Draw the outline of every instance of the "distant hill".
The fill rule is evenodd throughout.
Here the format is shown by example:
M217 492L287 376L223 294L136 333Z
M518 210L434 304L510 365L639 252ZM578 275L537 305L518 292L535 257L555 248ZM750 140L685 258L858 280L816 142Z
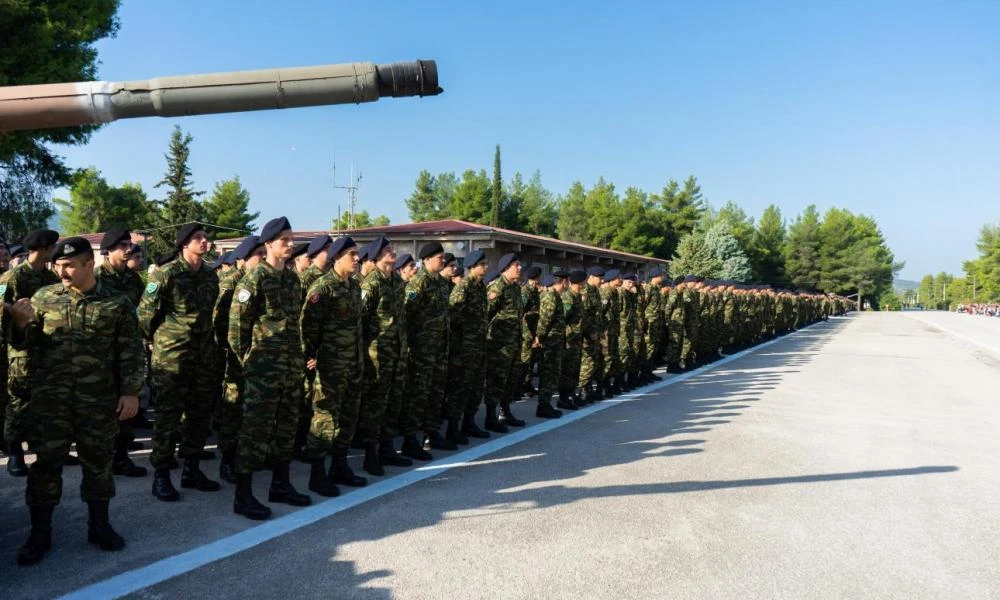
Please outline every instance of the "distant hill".
M910 280L894 279L893 283L894 289L902 291L915 290L919 288L919 282Z

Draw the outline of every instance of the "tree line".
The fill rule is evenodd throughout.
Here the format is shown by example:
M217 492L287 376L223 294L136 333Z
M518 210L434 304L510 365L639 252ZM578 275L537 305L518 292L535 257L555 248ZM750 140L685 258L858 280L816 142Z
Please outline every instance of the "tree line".
M902 292L900 300L903 304L914 305L918 304L926 308L945 309L952 309L959 304L990 303L1000 302L1000 223L992 224L987 223L981 227L976 246L979 257L962 262L963 272L960 276L945 272L923 275L917 289Z
M671 260L671 275L692 275L847 295L856 294L876 307L883 294L892 289L893 276L905 265L896 261L873 217L834 207L821 214L813 204L789 222L784 218L779 207L772 204L756 219L732 201L717 209L705 198L695 175L680 182L671 178L659 191L649 192L630 186L622 191L602 177L589 187L576 180L564 194L555 194L543 185L540 170L526 179L519 171L505 184L501 176L500 149L497 145L492 178L484 169L467 169L458 177L453 171L433 174L425 169L418 174L412 193L405 201L412 222L446 219L457 219L633 253Z

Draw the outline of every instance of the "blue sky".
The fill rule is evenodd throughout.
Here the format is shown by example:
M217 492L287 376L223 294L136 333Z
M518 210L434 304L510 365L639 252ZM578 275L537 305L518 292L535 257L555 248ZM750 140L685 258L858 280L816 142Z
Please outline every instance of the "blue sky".
M875 216L909 279L940 270L959 272L962 260L974 257L977 229L985 222L1000 222L1000 35L1000 4L993 2L746 2L654 3L434 2L152 2L124 0L118 37L99 43L101 79L122 80L180 74L363 61L386 62L427 58L438 60L443 96L420 99L386 99L370 104L167 119L124 120L105 126L87 146L63 151L71 166L96 166L113 183L138 182L154 196L165 167L164 152L175 123L194 136L191 166L197 188L210 191L216 181L239 174L263 220L284 213L298 229L324 229L347 199L344 191L334 189L332 166L337 161L337 185L346 185L351 161L363 173L358 207L406 223L405 201L421 168L436 172L491 168L494 144L502 145L504 176L540 170L546 187L559 194L577 179L589 186L601 175L619 186L658 191L667 180L697 175L707 199L718 207L731 199L756 216L772 202L790 219L809 204L843 207Z

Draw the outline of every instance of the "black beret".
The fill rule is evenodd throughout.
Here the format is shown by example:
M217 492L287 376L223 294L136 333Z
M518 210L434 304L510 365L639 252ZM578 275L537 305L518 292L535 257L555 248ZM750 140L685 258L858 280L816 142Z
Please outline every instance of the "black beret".
M88 241L81 237L70 237L56 244L52 260L55 261L62 259L67 259L86 254L93 258L93 250Z
M697 278L693 275L685 275L682 280L686 283L695 282Z
M300 256L305 255L308 248L309 242L301 242L294 244L290 259L294 259Z
M446 265L451 263L456 260L454 259L456 258L454 254L449 252L444 253L444 261Z
M19 244L15 244L8 247L9 252L13 258L27 252L25 248Z
M592 266L587 271L587 275L595 277L603 277L606 273L605 269L599 266Z
M556 278L552 275L547 275L542 278L540 284L544 287L548 287L553 286L556 282Z
M332 239L329 235L323 234L325 235L318 236L314 238L309 242L306 252L309 258L313 258L323 250L326 245L332 243Z
M609 282L614 280L620 278L620 272L616 269L611 269L605 273L603 280L605 282Z
M656 277L662 276L663 272L659 267L653 267L648 271L647 276L649 280L651 280Z
M177 257L178 253L179 252L175 251L169 253L163 254L155 258L154 262L156 266L161 267L166 264L172 261Z
M464 268L461 266L455 266L454 276L460 276L458 277L464 276L465 272Z
M660 283L660 287L663 288L670 287L673 285L673 281L668 277L664 277L661 281Z
M332 242L328 250L328 256L330 259L334 259L343 252L357 246L356 242L349 236L343 236Z
M630 281L637 282L638 280L637 276L634 272L630 272L625 274L622 278Z
M59 236L57 231L46 229L39 229L28 232L20 242L28 250L34 250L45 247L51 246L57 243ZM88 248L90 248L88 243Z
M425 244L421 247L418 253L418 257L422 260L434 256L443 252L443 247L440 242L433 241Z
M561 268L552 272L552 276L558 278L568 278L570 273L566 270Z
M272 241L283 231L292 229L290 224L287 218L283 216L282 217L278 217L267 222L262 229L259 237L262 243L264 243Z
M235 255L235 251L228 251L223 254L219 259L218 264L223 265L234 265L236 260Z
M489 284L498 278L501 273L497 270L491 270L485 275L484 280L485 284Z
M407 253L398 256L394 264L394 269L400 269L404 267L408 264L413 262L413 256Z
M531 266L526 272L526 278L530 280L536 279L541 276L541 268L537 266Z
M358 247L358 254L360 262L364 262L372 259L370 255L370 244L365 244Z
M568 280L572 283L578 284L583 282L586 280L587 276L586 272L580 269L570 271Z
M373 261L377 260L379 253L385 248L392 244L384 234L381 234L368 244L368 258Z
M518 260L517 254L513 253L509 253L502 256L499 261L497 265L497 274L502 273L509 268L512 263Z
M245 238L232 252L232 256L234 260L246 260L253 252L257 248L261 245L258 236L252 235Z
M112 230L105 233L100 244L100 249L102 253L106 253L111 248L124 241L131 243L131 234L129 230L125 229L119 229L117 230Z
M464 259L464 265L466 268L470 268L487 259L484 251L480 250L474 250L467 255Z
M182 225L178 230L176 238L176 247L179 249L185 245L196 232L200 231L204 232L205 230L204 226L196 222L193 222Z
M143 254L144 250L142 246L138 244L132 244L130 251L132 255L139 254Z
M680 275L673 279L674 286L685 282L686 281L686 277L682 275Z

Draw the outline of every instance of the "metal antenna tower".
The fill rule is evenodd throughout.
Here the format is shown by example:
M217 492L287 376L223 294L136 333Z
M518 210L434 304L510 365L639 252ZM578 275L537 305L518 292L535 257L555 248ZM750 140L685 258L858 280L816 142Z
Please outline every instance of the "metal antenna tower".
M348 185L342 186L336 185L336 162L333 166L334 189L340 189L347 190L348 196L348 213L347 229L352 230L356 228L356 217L357 194L362 177L359 169L356 179L354 173L354 164L352 160L350 178Z

